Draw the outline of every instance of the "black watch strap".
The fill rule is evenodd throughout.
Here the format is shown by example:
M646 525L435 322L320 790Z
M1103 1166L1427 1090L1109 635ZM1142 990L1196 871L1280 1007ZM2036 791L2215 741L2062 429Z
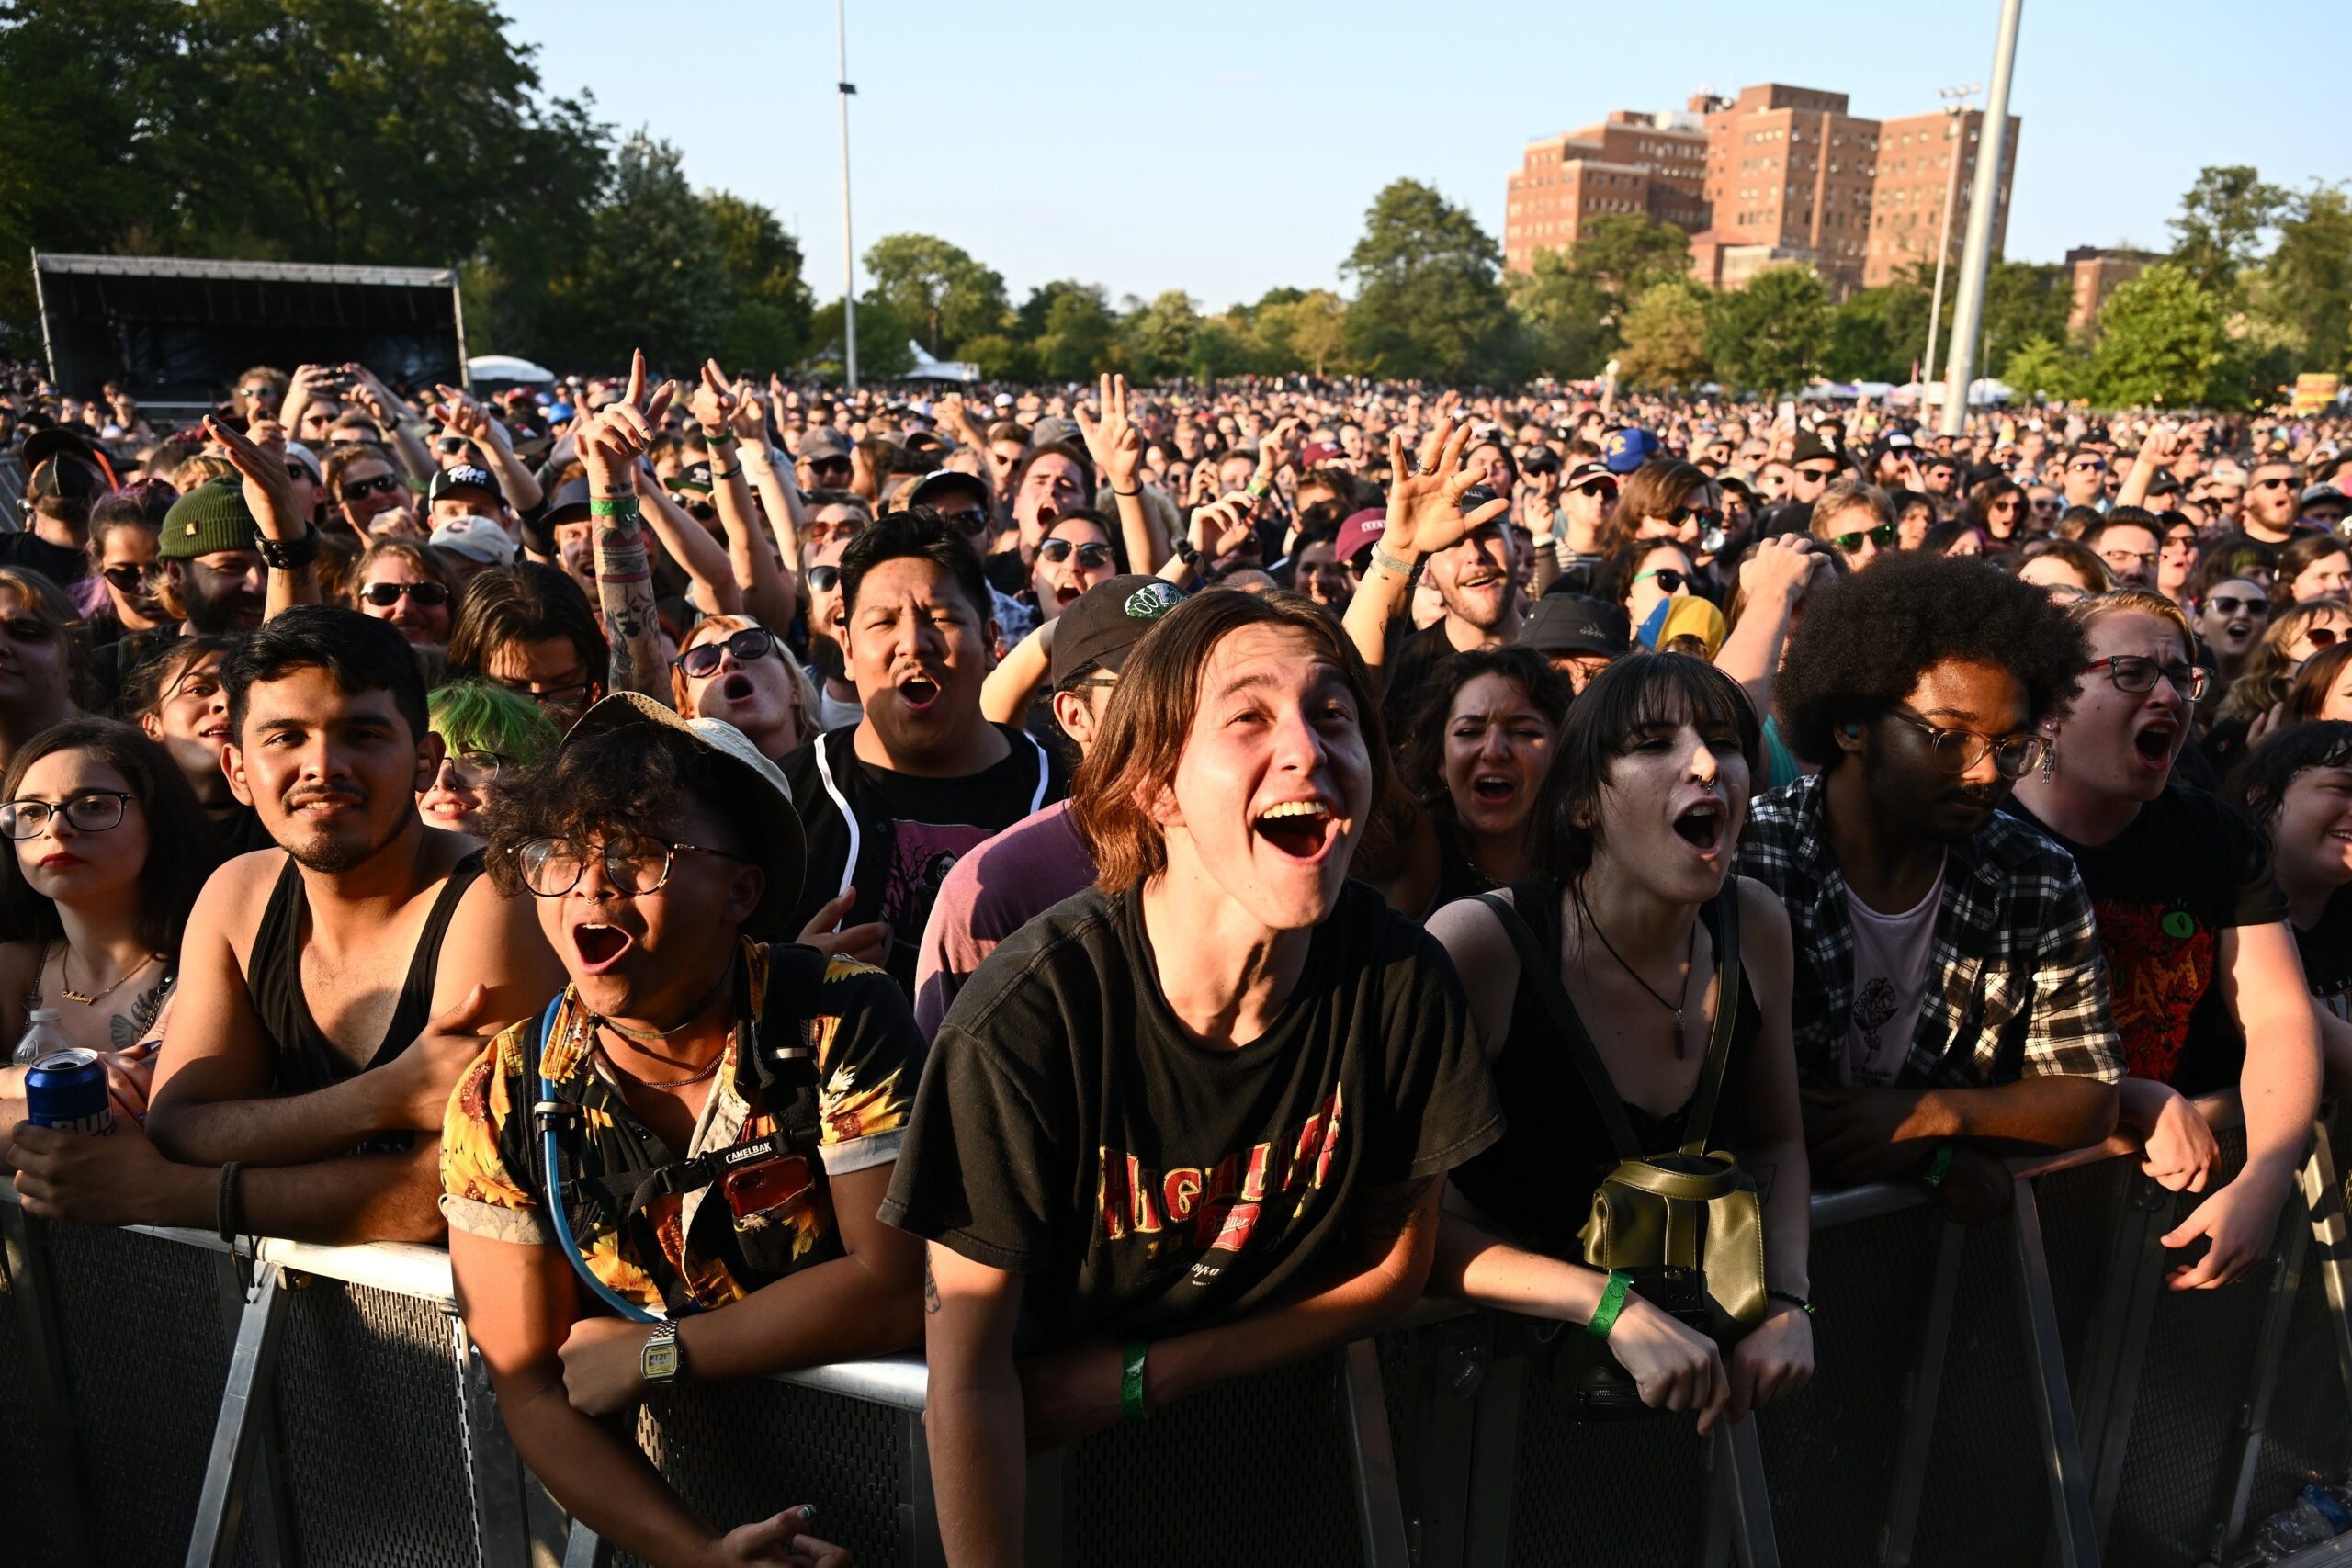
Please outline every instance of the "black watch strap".
M273 570L299 570L315 564L322 549L322 538L315 525L306 525L305 534L294 541L277 541L265 536L257 537L257 550L266 565Z

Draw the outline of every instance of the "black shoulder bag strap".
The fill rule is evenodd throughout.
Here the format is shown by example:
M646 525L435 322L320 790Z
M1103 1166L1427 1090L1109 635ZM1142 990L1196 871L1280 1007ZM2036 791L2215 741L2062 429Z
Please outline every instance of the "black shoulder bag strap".
M777 943L768 947L768 982L753 1063L755 1074L776 1120L786 1152L808 1156L812 1173L817 1170L816 1154L821 1139L817 999L828 961L823 953L804 945Z
M1685 1127L1685 1139L1679 1152L1685 1155L1705 1154L1713 1118L1716 1110L1740 1010L1743 983L1740 952L1738 882L1735 876L1727 880L1717 899L1714 936L1718 981L1715 1020L1707 1054Z

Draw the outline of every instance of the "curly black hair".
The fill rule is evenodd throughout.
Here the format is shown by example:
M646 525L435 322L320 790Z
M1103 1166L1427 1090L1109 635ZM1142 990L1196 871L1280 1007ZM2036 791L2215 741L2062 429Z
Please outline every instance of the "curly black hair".
M2298 776L2314 768L2352 768L2352 721L2313 721L2292 724L2267 739L2241 762L2225 785L2224 795L2241 805L2267 837L2275 829L2288 789Z
M1798 757L1823 768L1834 767L1841 754L1833 734L1841 724L1873 722L1909 697L1929 668L1951 660L2006 668L2025 686L2031 723L2065 712L2077 694L2087 654L2085 634L2044 592L1977 559L1910 551L1883 556L1810 598L1776 681L1776 705L1782 739Z

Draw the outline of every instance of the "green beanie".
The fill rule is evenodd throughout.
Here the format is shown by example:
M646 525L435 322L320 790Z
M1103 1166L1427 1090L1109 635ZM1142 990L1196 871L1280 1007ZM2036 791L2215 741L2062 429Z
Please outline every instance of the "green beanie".
M205 481L180 497L166 513L159 542L159 558L165 559L186 559L222 551L249 551L256 549L259 529L242 494L242 480L236 475L225 475Z

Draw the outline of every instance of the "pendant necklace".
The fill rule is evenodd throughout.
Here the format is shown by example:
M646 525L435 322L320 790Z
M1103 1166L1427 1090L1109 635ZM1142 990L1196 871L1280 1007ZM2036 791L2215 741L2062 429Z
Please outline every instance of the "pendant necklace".
M1616 950L1592 915L1578 885L1572 884L1571 890L1583 920L1611 957L1638 986L1663 1008L1672 1014L1674 1021L1674 1055L1679 1061L1685 1058L1687 1050L1683 1014L1684 1009L1679 1000L1669 1001L1654 988ZM1690 972L1694 960L1698 921L1694 919L1690 933L1679 998L1687 993Z

